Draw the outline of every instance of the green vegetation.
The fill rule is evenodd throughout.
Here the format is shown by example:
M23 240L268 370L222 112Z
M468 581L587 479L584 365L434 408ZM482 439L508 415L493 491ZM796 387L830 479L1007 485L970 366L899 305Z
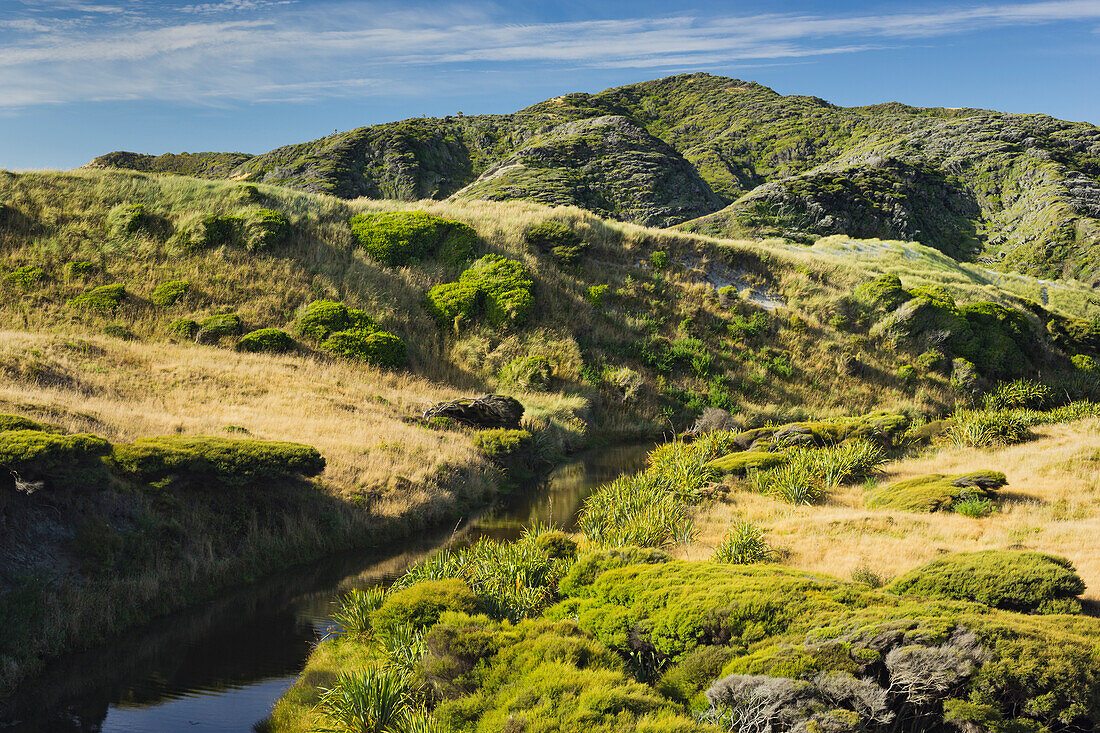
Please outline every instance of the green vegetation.
M1003 473L992 471L981 471L958 475L930 474L877 487L866 498L867 506L916 512L959 511L959 505L978 500L989 500L995 496L995 492L1007 484L1007 479ZM968 512L965 508L960 513Z
M200 343L217 343L227 338L239 336L243 330L243 324L239 316L232 313L209 316L198 321L198 329L194 338Z
M896 593L926 597L970 601L997 608L1025 613L1056 614L1081 612L1081 603L1076 597L1085 590L1085 585L1067 559L1034 552L1005 551L990 551L958 553L939 558L898 578L889 588Z
M517 430L501 428L477 431L472 437L473 443L479 449L489 458L495 460L501 460L505 459L530 448L533 438L532 434L526 430Z
M475 252L478 242L477 232L466 224L433 216L424 212L414 211L368 214L358 214L351 218L350 225L358 242L369 255L380 263L390 266L416 264L425 257L434 256L449 264L458 264L469 260Z
M715 562L734 564L748 564L774 560L775 552L763 538L764 530L750 522L739 520L730 529L722 541L715 549L714 558Z
M150 298L154 305L161 307L170 307L176 304L191 288L190 282L185 281L169 281L160 284L153 289Z
M458 282L435 286L427 294L427 308L441 325L467 323L481 316L483 311L487 321L494 327L520 326L526 321L533 304L532 288L533 282L522 263L497 255L485 255L461 274Z
M567 266L577 264L586 253L589 246L574 230L562 222L553 219L549 219L529 226L523 232L524 239L528 246L540 252L552 255L559 264Z
M259 250L283 243L289 236L291 232L290 223L282 213L269 209L260 209L251 213L245 224L245 238L246 248L250 250Z
M344 304L328 300L315 300L299 309L296 318L296 328L298 333L321 342L333 333L355 329L371 331L377 329L377 324L363 310L347 308Z
M37 483L52 491L92 491L103 482L105 475L102 458L112 450L110 444L101 438L88 434L63 435L31 427L14 429L10 427L0 433L0 468L6 473L14 474L15 488L34 491ZM12 427L12 421L5 421Z
M334 355L360 361L377 366L389 368L396 368L403 365L406 359L406 345L400 338L389 332L362 328L355 328L333 333L326 337L319 345L322 350Z
M127 296L125 286L120 284L112 284L93 288L69 300L68 303L71 307L101 312L109 312L118 308Z
M553 377L552 365L547 357L536 355L519 357L510 362L501 370L500 379L502 383L526 391L546 391L551 388Z
M283 330L271 328L267 328L250 332L241 338L236 345L236 350L255 353L259 352L270 353L285 353L294 349L296 344L292 337Z
M39 267L31 265L25 265L15 269L4 276L4 281L8 283L19 285L25 288L29 288L46 279L46 273Z

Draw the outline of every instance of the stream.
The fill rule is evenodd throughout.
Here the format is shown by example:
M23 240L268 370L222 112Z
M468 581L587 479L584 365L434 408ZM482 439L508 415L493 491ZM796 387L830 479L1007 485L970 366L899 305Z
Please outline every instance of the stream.
M226 591L218 599L160 619L145 627L129 630L106 645L58 659L16 693L0 714L0 730L22 733L80 731L110 733L173 733L177 731L249 731L269 714L275 701L293 684L314 645L329 632L334 604L350 589L388 583L425 556L445 545L471 542L480 537L511 540L536 521L572 530L582 501L598 486L624 474L641 470L652 444L603 448L584 453L557 467L546 479L511 496L503 505L456 527L405 540L384 551L349 553L284 571L248 586Z

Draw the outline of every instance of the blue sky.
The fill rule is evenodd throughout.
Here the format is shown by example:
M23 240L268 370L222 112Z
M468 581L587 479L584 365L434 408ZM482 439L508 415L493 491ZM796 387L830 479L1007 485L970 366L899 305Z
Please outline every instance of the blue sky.
M121 149L152 153L210 150L257 152L359 126L427 114L508 112L568 91L590 91L691 70L762 82L782 93L813 94L845 106L896 100L920 106L975 106L1100 123L1100 0L1061 0L1041 2L883 2L774 0L770 2L598 2L375 2L371 0L0 0L0 168L75 168L101 153Z

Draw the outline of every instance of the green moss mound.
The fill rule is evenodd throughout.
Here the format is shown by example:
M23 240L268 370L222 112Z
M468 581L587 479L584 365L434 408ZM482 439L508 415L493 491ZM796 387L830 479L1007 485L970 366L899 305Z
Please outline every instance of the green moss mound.
M490 325L496 327L519 326L526 322L534 303L532 288L534 283L522 263L499 255L486 255L478 260L461 274L458 282L435 286L427 294L426 307L441 325L463 325L483 314Z
M50 490L94 490L105 487L107 478L102 458L111 451L111 445L100 437L88 434L62 435L35 429L15 429L0 432L0 474L7 475L14 474L20 482L41 482Z
M751 470L767 470L781 465L787 462L788 458L783 454L760 451L748 451L728 454L712 461L708 465L721 474L727 474L744 475Z
M109 312L118 308L127 296L125 286L120 284L110 284L91 289L67 301L70 307L99 312Z
M1067 559L1037 552L990 550L981 552L957 553L938 558L903 575L889 587L893 592L924 597L971 601L995 608L1019 612L1045 614L1079 613L1082 605L1076 597L1085 591L1085 584Z
M154 288L150 298L154 305L161 307L170 307L176 304L184 295L190 291L192 285L187 281L169 281L160 284Z
M354 329L372 331L377 330L377 323L362 310L349 308L344 304L329 300L315 300L299 309L295 321L295 330L300 334L322 341L332 333Z
M572 228L561 222L553 219L549 219L528 226L523 233L525 243L531 248L546 254L551 254L561 265L573 265L579 262L587 252L588 246Z
M131 444L115 445L111 460L123 475L138 483L176 486L200 489L211 486L245 487L250 486L262 487L264 482L286 480L302 476L312 477L324 470L325 460L314 447L296 443L254 440L239 440L217 437L168 436L140 439Z
M771 447L806 446L821 447L835 445L851 440L866 440L885 447L893 447L902 439L910 424L910 418L905 414L879 411L860 416L839 418L828 420L790 423L777 427L763 427L742 432L732 437L730 446L755 451L769 451Z
M353 233L361 246L376 261L389 266L399 266L414 263L430 255L435 255L446 262L456 264L466 261L474 254L478 241L477 232L466 224L430 215L424 212L413 211L409 212L393 212L355 215L349 222Z
M996 491L1007 484L1005 474L993 471L980 471L959 475L929 474L875 488L865 499L866 506L874 508L884 508L915 512L950 511L956 503L962 501L993 498Z
M386 594L384 603L372 616L372 628L380 633L392 632L403 626L410 626L418 630L434 625L445 611L474 613L478 605L477 596L465 581L455 578L430 580Z
M394 334L384 331L359 328L336 332L331 334L321 342L320 348L325 351L334 355L357 360L379 367L394 368L404 365L407 357L406 343Z
M236 350L253 353L273 353L277 354L289 352L295 348L296 343L290 335L280 329L266 328L253 331L242 337L236 344Z
M198 321L198 329L195 335L195 340L200 343L210 344L217 343L227 338L239 336L243 329L243 324L239 316L231 313L210 316Z
M260 209L250 213L246 220L245 227L245 245L250 250L258 250L274 246L283 243L289 236L291 232L290 223L282 213L271 209Z
M551 364L548 357L533 355L531 356L519 357L510 362L501 370L500 377L501 382L517 389L529 391L547 391L552 387L553 373Z

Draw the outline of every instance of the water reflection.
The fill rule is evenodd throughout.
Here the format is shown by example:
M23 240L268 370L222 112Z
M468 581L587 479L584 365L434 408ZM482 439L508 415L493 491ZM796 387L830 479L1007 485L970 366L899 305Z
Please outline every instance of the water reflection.
M4 732L65 731L111 732L250 731L254 723L267 715L274 701L293 683L313 644L327 632L333 601L354 587L366 587L390 581L413 563L447 542L467 542L483 536L509 540L536 521L572 528L579 505L595 486L642 467L648 446L628 446L595 450L557 468L542 485L521 493L495 511L477 518L455 531L447 530L407 541L388 555L353 553L287 571L256 584L226 593L216 601L161 619L149 627L134 630L100 648L62 658L0 706L0 727Z

